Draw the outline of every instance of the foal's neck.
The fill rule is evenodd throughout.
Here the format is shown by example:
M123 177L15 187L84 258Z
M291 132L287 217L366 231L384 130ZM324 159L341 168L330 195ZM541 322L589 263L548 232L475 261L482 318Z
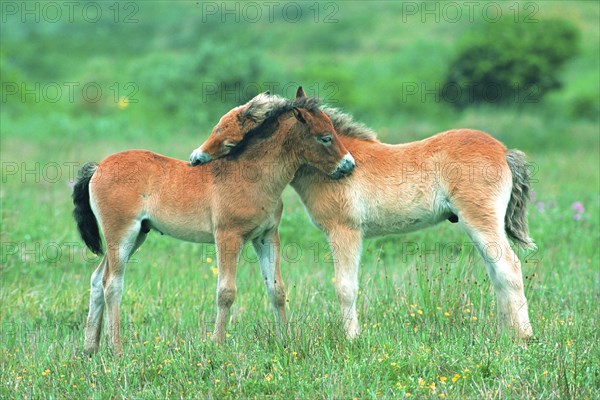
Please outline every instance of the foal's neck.
M294 120L290 124L289 119L282 122L277 130L267 138L261 138L251 144L252 147L245 150L238 160L241 170L246 171L248 175L252 175L257 179L251 179L256 190L267 195L275 195L279 197L285 188L292 180L296 172L302 165L301 159L298 154L298 145L297 140L299 136L298 127Z

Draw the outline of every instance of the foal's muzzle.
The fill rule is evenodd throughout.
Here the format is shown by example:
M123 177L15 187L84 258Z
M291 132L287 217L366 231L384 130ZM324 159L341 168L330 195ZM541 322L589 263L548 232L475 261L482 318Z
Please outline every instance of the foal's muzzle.
M343 177L351 174L355 167L355 163L354 159L350 153L347 153L342 159L339 163L335 170L329 176L334 179L339 179Z
M197 149L195 150L194 150L190 156L189 161L190 159L190 164L193 166L201 165L213 160L213 157L206 153Z

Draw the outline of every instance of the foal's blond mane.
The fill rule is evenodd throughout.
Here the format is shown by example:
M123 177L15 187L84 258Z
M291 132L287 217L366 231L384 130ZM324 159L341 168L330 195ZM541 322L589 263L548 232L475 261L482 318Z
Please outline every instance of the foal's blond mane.
M351 115L343 112L339 109L322 105L317 98L311 97L307 97L293 100L287 99L277 95L270 95L267 93L261 93L250 101L242 112L240 117L251 119L259 125L266 121L269 118L278 116L294 107L303 107L314 113L318 108L325 113L330 119L337 133L344 136L353 137L363 140L376 141L377 137L376 133L371 129L362 123L355 121Z
M354 137L362 140L375 141L377 140L377 133L362 123L355 121L351 115L343 112L339 109L325 106L322 106L321 109L330 119L337 133L344 136Z

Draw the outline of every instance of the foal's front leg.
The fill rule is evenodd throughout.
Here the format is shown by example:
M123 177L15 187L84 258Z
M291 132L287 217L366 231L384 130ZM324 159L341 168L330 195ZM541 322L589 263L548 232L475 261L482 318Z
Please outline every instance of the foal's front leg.
M358 291L358 273L361 253L362 239L362 235L360 231L351 228L347 226L340 226L328 231L328 238L333 253L335 273L335 282L336 290L341 306L341 310L345 333L350 340L356 337L360 334L360 326L357 318L356 307L356 302Z
M219 344L223 343L225 336L225 329L230 308L235 298L236 292L236 271L240 253L244 242L240 234L229 232L217 232L215 236L216 240L218 264L217 310L217 316L213 336L213 340Z
M287 321L285 307L285 287L281 276L280 265L280 242L277 229L273 229L261 237L254 239L252 243L257 255L262 274L270 301L274 312L277 324L277 330L281 337L283 333L287 328Z

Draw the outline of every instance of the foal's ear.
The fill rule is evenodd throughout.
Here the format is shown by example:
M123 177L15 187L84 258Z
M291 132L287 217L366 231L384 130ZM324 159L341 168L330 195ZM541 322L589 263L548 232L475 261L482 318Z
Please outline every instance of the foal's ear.
M306 120L302 114L302 113L299 108L295 107L293 107L292 110L294 115L297 120L303 123L306 123Z
M296 99L298 99L306 97L306 94L303 89L302 86L299 86L296 93Z

